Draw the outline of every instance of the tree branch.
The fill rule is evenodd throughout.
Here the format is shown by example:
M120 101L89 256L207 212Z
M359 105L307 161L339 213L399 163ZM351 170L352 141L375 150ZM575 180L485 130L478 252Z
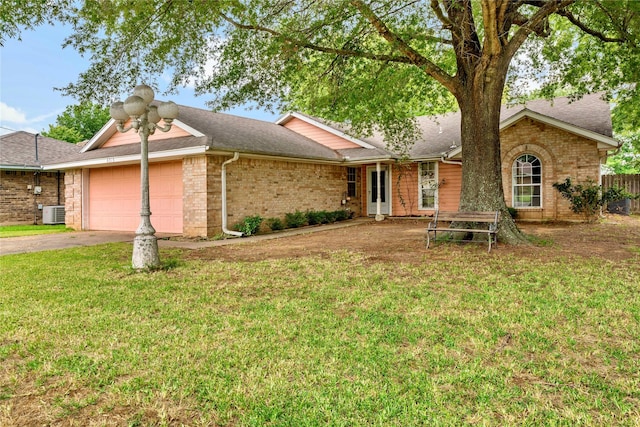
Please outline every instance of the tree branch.
M573 24L579 28L580 30L605 42L619 43L623 43L627 41L627 39L622 37L611 37L607 36L603 33L592 28L582 22L568 10L559 10L557 14L566 18Z
M249 30L266 33L274 37L278 37L282 38L288 43L294 46L308 49L324 53L334 54L339 56L350 57L355 57L379 61L409 64L413 64L412 60L405 56L390 55L378 54L343 48L336 48L323 46L305 41L296 40L270 28L258 25L244 24L234 20L225 14L220 15L226 21L237 28L245 30Z
M410 63L419 67L427 74L439 82L453 94L455 95L458 91L455 79L435 64L422 55L396 34L389 29L386 25L369 7L360 0L354 0L350 3L368 20L378 33L382 37L390 44L395 47L408 58Z
M505 54L504 59L510 61L513 56L529 36L532 33L542 34L540 26L554 13L567 7L577 0L554 0L556 1L542 2L538 1L534 2L526 2L527 4L539 6L538 11L528 19L521 23L519 28L505 47Z

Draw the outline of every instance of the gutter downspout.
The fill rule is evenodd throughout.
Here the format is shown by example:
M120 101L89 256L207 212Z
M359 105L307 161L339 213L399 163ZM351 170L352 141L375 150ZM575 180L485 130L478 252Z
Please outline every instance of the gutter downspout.
M221 170L221 175L222 215L222 229L223 233L239 237L243 237L243 233L236 231L229 230L227 227L227 206L226 173L226 165L227 165L238 160L239 156L239 152L235 152L233 158L229 159L222 163Z

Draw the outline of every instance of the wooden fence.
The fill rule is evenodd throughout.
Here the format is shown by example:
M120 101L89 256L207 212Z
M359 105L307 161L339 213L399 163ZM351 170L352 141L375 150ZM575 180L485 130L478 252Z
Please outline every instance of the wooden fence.
M625 188L629 193L636 194L640 194L640 174L633 175L602 175L602 185L605 190L611 187L616 186ZM631 213L640 213L640 199L631 200Z

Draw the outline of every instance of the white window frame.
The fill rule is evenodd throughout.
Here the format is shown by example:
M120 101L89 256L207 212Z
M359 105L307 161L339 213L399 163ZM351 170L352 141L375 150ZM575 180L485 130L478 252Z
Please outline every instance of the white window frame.
M420 162L418 166L418 193L419 199L418 210L434 210L438 208L439 199L438 190L438 176L439 170L437 161L429 161L427 162ZM434 190L434 202L433 206L425 207L423 204L423 190ZM433 168L433 176L427 178L422 168L427 165L432 166Z
M541 209L543 206L543 191L544 189L542 184L543 172L543 164L539 157L532 154L526 153L517 157L514 161L512 165L512 207L519 209ZM539 205L517 205L517 189L527 187L534 189L536 186L539 190ZM518 174L519 170L519 163L524 158L524 163L529 165L528 167L532 168L531 172ZM536 160L539 164L540 172L539 174L533 174L533 164ZM522 183L517 181L522 181L530 177L532 182ZM540 178L538 183L533 182L535 177ZM535 191L532 191L532 198L535 197Z
M358 185L358 169L355 167L347 167L347 196L350 197L357 197L359 196ZM353 190L354 188L353 194L349 194L349 184L353 184ZM352 180L350 178L350 171L354 172L353 173Z

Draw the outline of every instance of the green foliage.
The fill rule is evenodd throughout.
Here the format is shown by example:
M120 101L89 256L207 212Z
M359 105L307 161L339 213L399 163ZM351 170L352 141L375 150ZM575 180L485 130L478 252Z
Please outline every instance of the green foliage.
M80 132L75 129L69 128L65 126L60 125L54 126L49 124L49 131L42 131L42 135L62 141L66 141L74 144L85 140Z
M619 152L614 155L607 158L606 168L607 168L612 172L616 174L640 174L640 134L636 145L634 145L631 140L625 140ZM617 139L623 139L621 136L617 136Z
M351 218L352 212L344 209L333 211L325 211L327 210L319 211L311 210L306 212L307 223L310 225L327 224L333 223L337 221L343 221Z
M353 212L349 210L343 209L341 209L334 212L336 222L337 221L342 221L347 220L352 218Z
M296 228L301 227L307 224L307 217L305 213L300 211L296 211L293 213L285 213L285 222L288 228Z
M259 214L254 216L247 216L242 220L238 223L234 225L234 230L241 232L246 236L250 236L255 234L258 232L263 221L263 219Z
M634 198L639 196L631 194L621 187L611 187L604 191L601 186L597 184L592 180L588 180L584 183L580 183L576 184L572 183L571 178L566 178L563 183L554 183L553 187L559 191L563 198L567 199L571 204L571 208L574 213L583 214L586 221L590 221L594 220L600 208L610 202L621 200L625 198Z
M56 121L56 125L49 125L49 130L41 132L45 136L74 143L90 139L107 123L110 118L109 109L95 104L87 103L78 105L68 106L62 114L57 117Z
M326 222L326 211L316 211L310 210L312 211L307 211L306 214L307 221L309 225L314 225L321 224L325 222Z
M574 213L583 214L586 221L593 221L599 209L605 202L601 196L601 186L597 185L592 179L583 184L573 184L569 177L562 183L554 183L553 187L559 191L563 198L567 199L571 204L571 208Z
M274 218L269 218L265 221L267 226L273 231L278 231L284 229L284 225L283 220L277 217L272 217Z

